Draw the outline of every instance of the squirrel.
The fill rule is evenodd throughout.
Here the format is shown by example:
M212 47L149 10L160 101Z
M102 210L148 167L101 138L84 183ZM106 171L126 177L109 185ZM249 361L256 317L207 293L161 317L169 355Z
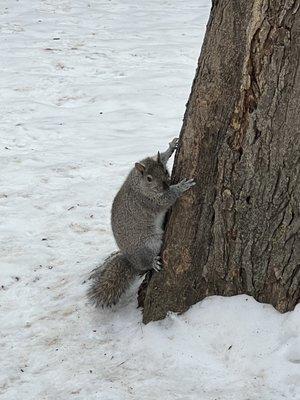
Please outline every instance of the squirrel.
M90 278L92 282L87 294L90 301L96 306L109 307L117 303L120 297L132 283L136 277L145 273L149 270L161 271L162 263L159 253L162 245L164 220L167 211L183 193L195 185L194 179L184 179L177 184L171 185L166 163L178 146L178 138L174 138L166 151L153 157L148 157L139 162L136 162L114 199L111 212L111 223L113 234L119 250L111 254L102 264L92 271Z

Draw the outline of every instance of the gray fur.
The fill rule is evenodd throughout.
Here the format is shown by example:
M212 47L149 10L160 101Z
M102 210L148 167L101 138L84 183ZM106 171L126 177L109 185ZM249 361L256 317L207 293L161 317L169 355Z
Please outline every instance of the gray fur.
M137 163L131 171L114 199L111 214L111 223L114 236L120 251L111 255L105 262L92 273L91 277L94 281L88 293L89 298L97 305L108 306L117 302L120 296L124 292L136 275L140 274L152 269L157 271L161 269L161 261L159 257L163 235L163 224L166 212L184 192L196 183L192 180L183 180L178 184L170 186L170 177L165 164L177 147L178 139L173 139L166 151L152 158L148 157Z
M136 272L131 267L131 266L125 257L118 251L109 256L102 265L96 268L92 273L90 277L93 281L91 286L88 291L87 295L90 301L97 307L101 306L104 307L108 307L117 303L122 293L126 290L136 277Z

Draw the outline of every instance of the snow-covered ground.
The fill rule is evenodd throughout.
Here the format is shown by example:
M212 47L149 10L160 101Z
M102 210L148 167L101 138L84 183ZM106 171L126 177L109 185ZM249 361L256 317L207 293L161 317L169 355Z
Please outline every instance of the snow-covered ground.
M142 325L140 312L136 307L136 284L115 309L106 311L91 309L85 298L87 273L115 248L109 224L110 205L115 192L133 162L164 147L179 131L209 13L210 0L0 0L0 64L1 68L0 147L1 162L0 189L0 394L1 400L63 400L67 399L132 400L174 399L187 400L300 400L300 306L295 312L281 315L272 308L245 296L231 298L211 297L196 305L183 316L170 315L165 321Z

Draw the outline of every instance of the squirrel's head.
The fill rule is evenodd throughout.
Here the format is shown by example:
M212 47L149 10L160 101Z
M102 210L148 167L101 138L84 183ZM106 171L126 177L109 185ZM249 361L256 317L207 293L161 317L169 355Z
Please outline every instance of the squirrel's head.
M157 157L149 158L135 164L135 169L140 179L140 183L143 188L146 192L160 193L164 191L169 188L170 184L170 176L168 171L165 166L161 161L159 152Z

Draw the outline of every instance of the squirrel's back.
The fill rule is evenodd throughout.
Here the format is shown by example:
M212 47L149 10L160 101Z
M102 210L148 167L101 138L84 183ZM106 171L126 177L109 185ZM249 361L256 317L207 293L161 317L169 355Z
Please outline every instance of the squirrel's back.
M141 184L141 178L135 167L129 174L116 196L113 202L111 216L111 225L116 242L121 251L127 254L133 253L147 242L153 242L156 247L160 248L163 231L162 224L166 213L158 208L153 194L153 190L147 192L147 186ZM142 165L146 165L153 176L153 168L156 168L156 175L160 172L159 181L166 181L169 177L168 172L153 159L149 158L141 161Z

